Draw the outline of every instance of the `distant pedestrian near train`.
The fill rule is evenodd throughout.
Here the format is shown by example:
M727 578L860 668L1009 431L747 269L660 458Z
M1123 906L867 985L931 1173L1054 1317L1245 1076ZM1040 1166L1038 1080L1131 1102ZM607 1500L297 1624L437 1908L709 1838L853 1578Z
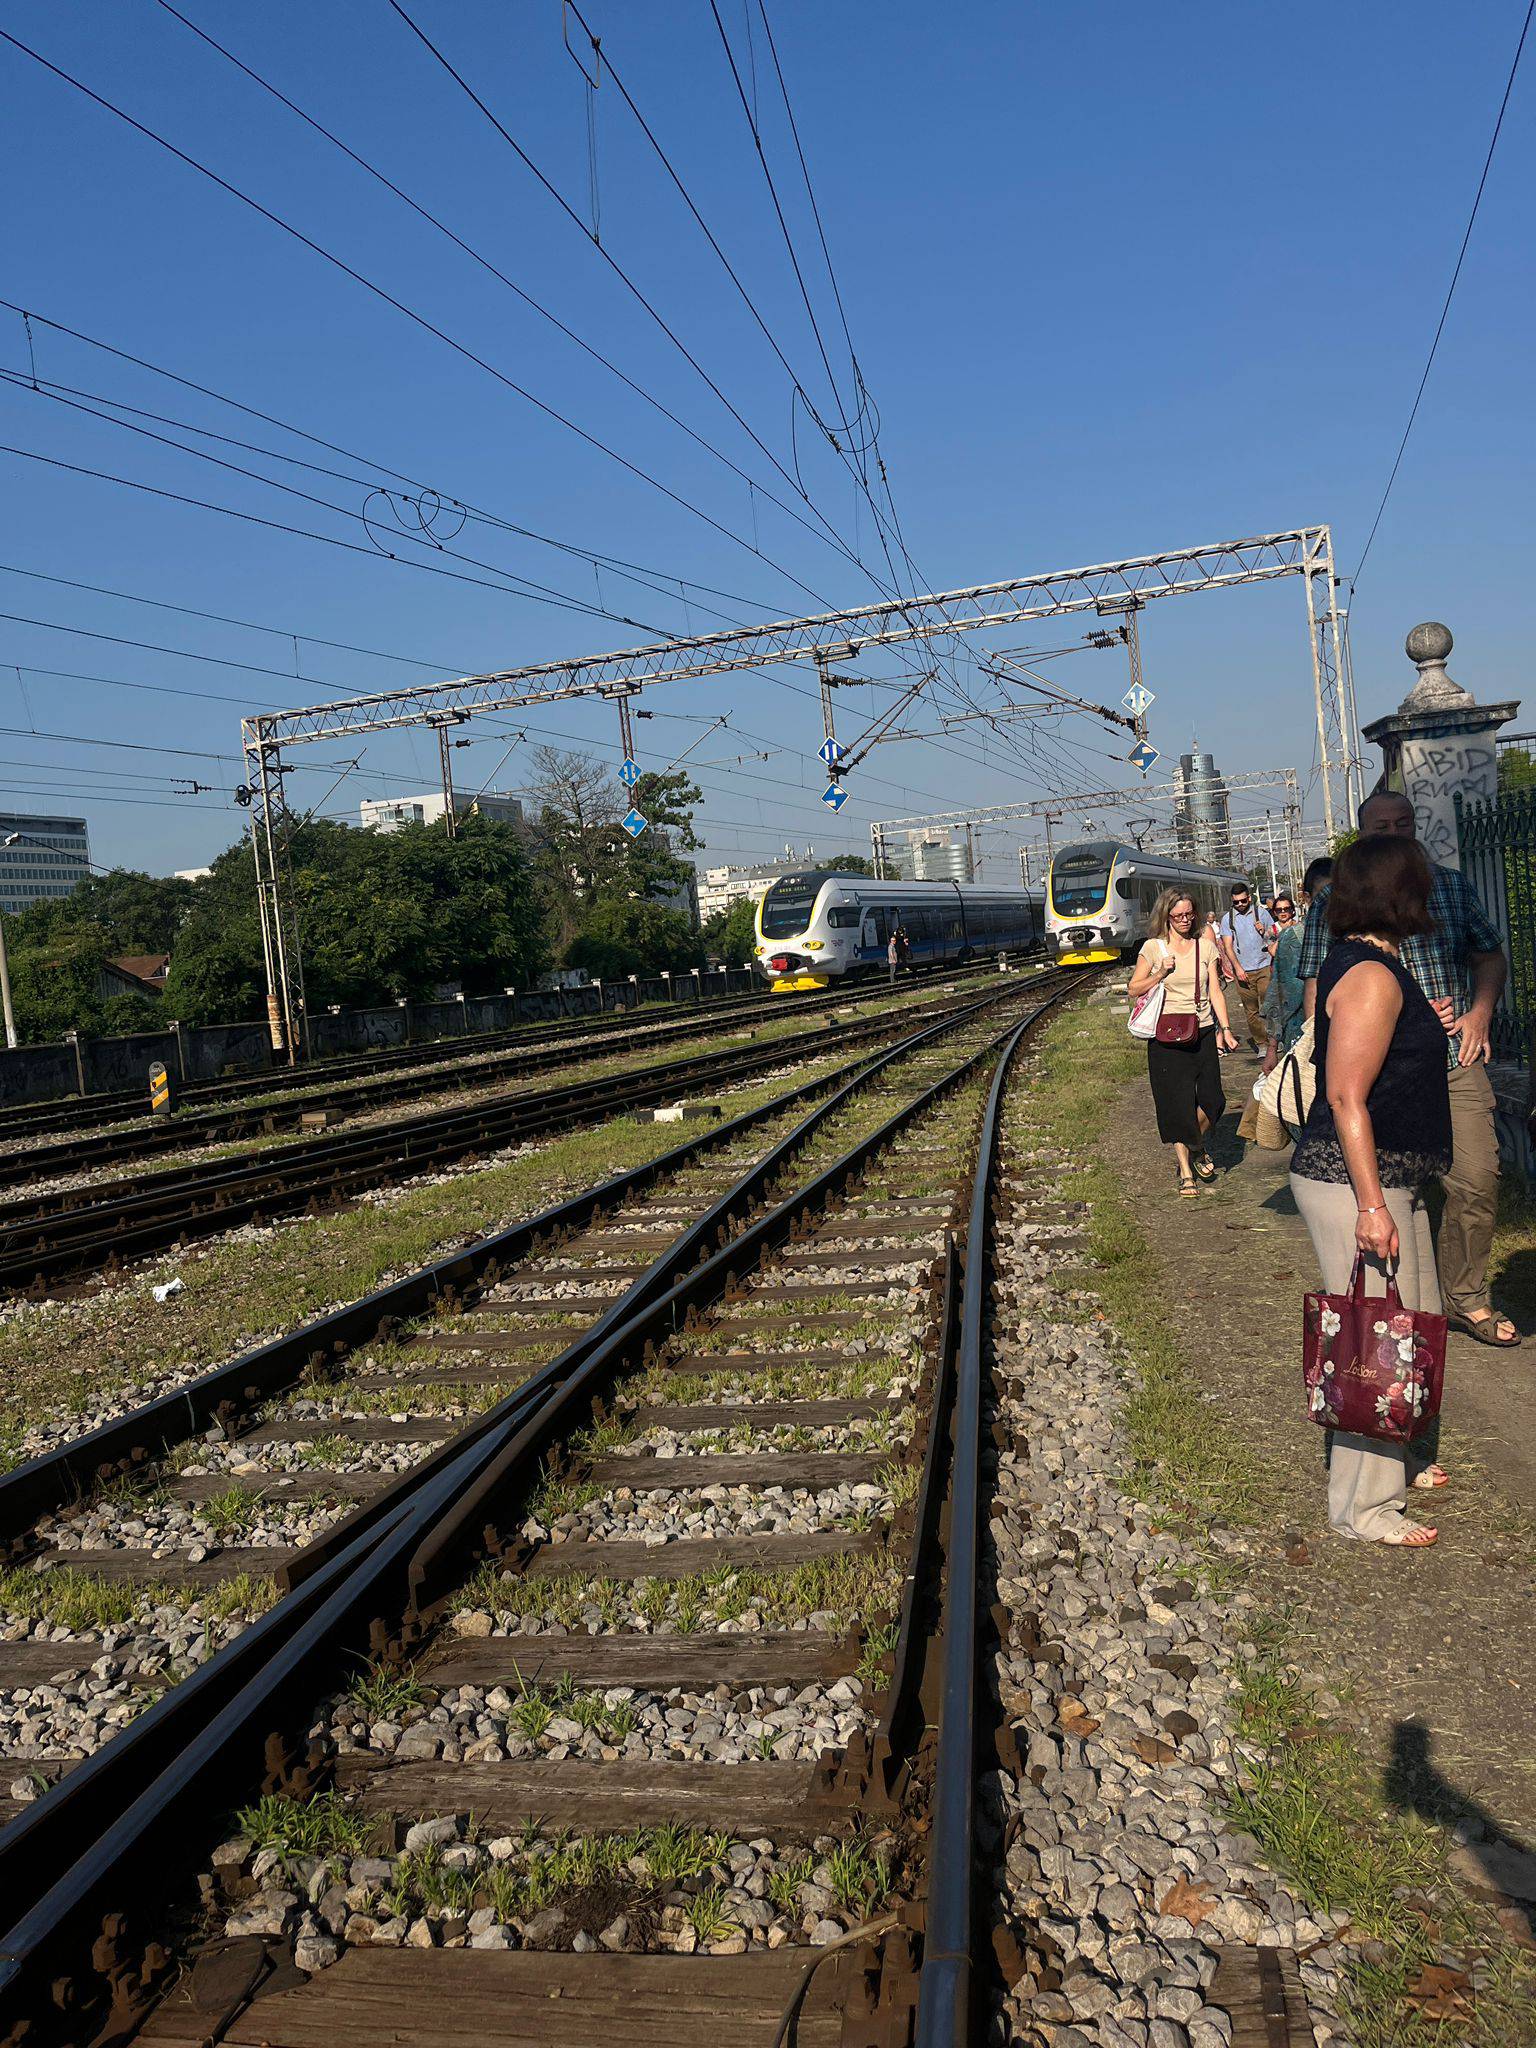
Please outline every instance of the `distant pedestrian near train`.
M1383 1296L1391 1273L1404 1309L1440 1313L1440 1295L1423 1185L1452 1164L1452 1122L1443 1024L1403 958L1406 947L1433 932L1431 865L1411 837L1374 835L1358 839L1338 857L1325 913L1333 937L1314 987L1316 1094L1291 1163L1291 1189L1312 1240L1326 1294L1349 1292L1356 1260L1364 1260L1366 1295ZM1421 1548L1436 1541L1436 1530L1406 1518L1410 1445L1335 1430L1330 1437L1328 1508L1331 1528L1360 1540ZM1444 1485L1446 1473L1432 1462L1414 1475L1419 1488Z
M1311 862L1306 871L1297 896L1281 891L1275 902L1275 918L1278 935L1263 1015L1271 1039L1265 1062L1266 1072L1298 1041L1306 1019L1306 986L1301 970L1302 944L1313 899L1331 877L1333 862L1324 856Z
M1196 1196L1199 1182L1215 1180L1217 1171L1207 1149L1207 1136L1226 1108L1217 1049L1235 1050L1216 948L1202 930L1202 917L1193 898L1172 887L1158 895L1150 916L1150 935L1141 948L1127 990L1133 1006L1160 986L1163 991L1160 1025L1185 1033L1173 1043L1156 1037L1147 1041L1148 1075L1161 1141L1174 1149L1180 1195Z
M1232 884L1229 910L1217 927L1227 973L1236 984L1246 1019L1250 1047L1261 1054L1267 1048L1268 1036L1262 1015L1262 1004L1270 982L1273 951L1279 935L1275 924L1255 899L1247 883Z
M1445 1052L1452 1127L1452 1159L1441 1178L1446 1200L1438 1234L1438 1266L1446 1313L1452 1324L1482 1344L1508 1348L1523 1342L1517 1327L1490 1307L1487 1277L1497 1210L1500 1171L1493 1090L1487 1072L1492 1017L1508 973L1501 938L1462 872L1430 861L1429 928L1403 937L1402 963L1428 999L1447 1036ZM1401 792L1379 791L1366 799L1359 811L1361 833L1416 839L1414 805ZM1303 938L1300 971L1308 985L1307 1010L1311 1014L1328 948L1332 919L1327 888L1320 891Z

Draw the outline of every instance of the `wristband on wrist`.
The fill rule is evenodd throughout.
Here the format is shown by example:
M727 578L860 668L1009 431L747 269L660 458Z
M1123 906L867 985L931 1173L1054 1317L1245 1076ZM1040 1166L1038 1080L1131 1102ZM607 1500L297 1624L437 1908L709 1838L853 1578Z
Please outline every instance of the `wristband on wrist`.
M1385 1212L1386 1205L1384 1204L1366 1206L1357 1205L1359 1215L1367 1215Z

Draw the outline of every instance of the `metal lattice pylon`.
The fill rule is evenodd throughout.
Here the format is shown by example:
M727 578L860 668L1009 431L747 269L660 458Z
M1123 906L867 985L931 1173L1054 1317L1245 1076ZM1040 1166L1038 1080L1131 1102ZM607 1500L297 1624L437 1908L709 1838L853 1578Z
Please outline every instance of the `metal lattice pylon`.
M837 663L867 650L1051 617L1140 606L1159 598L1301 576L1306 590L1325 819L1331 837L1359 788L1360 749L1341 645L1341 620L1329 527L1313 526L1073 569L1042 573L809 616L365 695L243 720L242 732L253 807L252 831L274 1038L297 1058L304 1040L303 975L286 866L286 809L281 796L282 749L354 734L392 730L584 696L629 695L650 685L709 677L787 662Z

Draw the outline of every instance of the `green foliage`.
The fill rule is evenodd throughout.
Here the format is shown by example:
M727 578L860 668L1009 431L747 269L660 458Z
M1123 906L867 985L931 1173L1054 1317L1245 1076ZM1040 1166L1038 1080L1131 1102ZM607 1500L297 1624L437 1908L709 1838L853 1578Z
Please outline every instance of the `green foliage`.
M741 897L723 910L715 913L704 923L701 935L704 950L709 956L721 958L729 966L747 965L755 956L757 903L750 897Z
M608 769L586 757L546 748L535 754L536 773L531 792L536 806L532 828L536 870L546 907L545 934L558 963L604 980L703 964L699 934L680 894L689 879L689 868L672 849L694 850L698 845L691 818L702 793L681 770L643 775L628 794ZM619 823L631 804L648 819L648 829L633 841Z
M313 1008L431 997L441 986L459 984L468 992L529 984L541 969L540 914L527 851L516 826L475 816L464 819L452 840L437 826L408 826L390 833L363 831L328 821L312 821L294 830L291 847L294 892L308 1003ZM172 959L166 994L167 1010L191 1024L259 1016L265 1005L253 856L241 843L220 856L199 892Z

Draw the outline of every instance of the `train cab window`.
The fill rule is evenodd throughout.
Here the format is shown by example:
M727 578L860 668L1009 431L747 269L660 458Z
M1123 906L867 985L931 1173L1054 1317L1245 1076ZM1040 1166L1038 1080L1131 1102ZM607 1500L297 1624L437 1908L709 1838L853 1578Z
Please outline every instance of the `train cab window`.
M1134 879L1126 877L1119 877L1115 885L1117 895L1123 900L1130 901L1136 900L1138 892L1138 884Z
M764 896L760 915L762 936L766 939L788 938L804 931L811 920L816 898L826 878L818 873L800 876L786 876L772 885Z
M1062 916L1082 916L1100 911L1105 904L1109 886L1109 873L1115 850L1111 842L1081 844L1065 849L1054 858L1051 870L1051 888L1055 911Z
M827 912L827 921L829 928L837 930L858 929L862 912L855 906L834 906Z

